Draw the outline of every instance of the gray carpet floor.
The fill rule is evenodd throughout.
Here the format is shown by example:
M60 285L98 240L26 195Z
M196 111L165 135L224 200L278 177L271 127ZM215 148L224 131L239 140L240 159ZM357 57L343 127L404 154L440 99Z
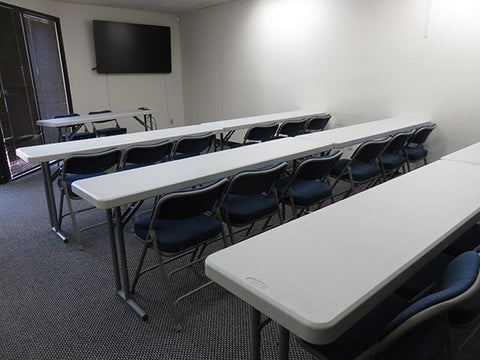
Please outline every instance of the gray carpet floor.
M175 332L158 276L154 271L141 277L134 299L149 313L149 321L142 321L115 293L108 235L105 225L82 232L84 250L80 251L74 241L64 244L50 230L41 174L37 172L0 187L0 359L249 359L249 306L215 284L180 303L178 307L184 331ZM271 323L265 327L262 337L262 355L264 359L277 359L277 327ZM175 292L181 292L205 280L201 267L176 275ZM130 274L134 271L142 246L126 228L126 242ZM461 354L460 359L480 359L480 343L475 336ZM84 225L106 218L103 211L93 210L80 215L79 220ZM290 359L313 359L295 341L291 341ZM66 219L64 228L68 232L72 231L70 220Z

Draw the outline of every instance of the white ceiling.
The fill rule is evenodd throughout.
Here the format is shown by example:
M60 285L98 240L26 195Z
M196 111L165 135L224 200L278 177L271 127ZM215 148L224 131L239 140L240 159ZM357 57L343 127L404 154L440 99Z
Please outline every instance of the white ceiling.
M233 0L55 0L60 2L77 3L95 5L139 10L154 11L172 14L180 14L219 4L231 1Z

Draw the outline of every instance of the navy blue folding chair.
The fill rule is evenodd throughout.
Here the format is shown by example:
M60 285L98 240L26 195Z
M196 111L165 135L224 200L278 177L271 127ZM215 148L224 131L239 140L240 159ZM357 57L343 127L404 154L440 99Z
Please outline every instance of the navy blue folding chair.
M279 126L277 132L277 136L280 137L294 137L303 133L305 125L307 120L302 118L303 119L291 119L283 121Z
M323 131L331 118L331 114L326 114L324 115L316 115L309 118L306 123L304 132L308 133L313 132L319 131Z
M216 140L216 136L211 132L210 132L200 135L185 136L180 138L176 141L172 151L171 159L175 160L199 155L203 153L208 153L212 148Z
M65 158L64 161L60 178L58 180L58 185L61 193L59 209L60 228L61 226L63 217L70 215L76 239L80 248L84 248L80 236L80 232L98 225L98 224L79 229L77 224L76 215L81 212L92 209L92 207L85 208L78 210L73 210L72 201L82 199L72 191L72 182L79 180L89 178L106 174L108 172L117 171L119 167L122 153L120 150L112 149L101 151L102 152L83 154L73 154ZM65 197L69 212L63 215L63 205Z
M255 143L268 141L274 139L279 125L276 123L270 123L268 124L264 124L254 125L249 128L245 134L243 144Z
M95 138L96 136L94 132L90 132L85 124L79 124L70 126L65 127L70 130L67 134L63 134L59 137L58 141L69 141L87 139L91 138ZM64 118L81 116L77 113L73 113L65 115L56 115L52 118ZM83 128L83 131L79 131L79 130Z
M333 188L338 184L340 180L348 182L350 184L350 188L345 191L344 199L345 198L352 194L359 185L367 184L366 189L377 183L382 181L382 170L379 163L379 159L390 140L390 137L386 137L379 140L370 140L359 145L353 154L350 159L341 159L337 161L331 172L331 175L336 178Z
M325 156L307 158L298 163L290 176L285 176L278 181L277 188L280 200L283 205L283 216L285 220L285 204L291 206L294 218L296 218L304 212L308 211L313 205L318 205L319 209L324 200L330 199L333 204L334 201L329 176L330 172L342 154L338 149L330 154Z
M407 161L407 167L410 172L411 168L411 164L416 163L423 160L424 164L427 165L427 160L428 150L424 148L424 144L431 133L437 126L435 123L430 125L421 127L417 129L411 138L408 145L405 150L405 154Z
M92 126L95 133L98 137L104 136L108 136L119 135L127 133L127 128L121 127L116 119L107 119L105 120L101 120L92 122ZM104 110L100 111L93 111L89 112L89 115L111 113L111 110ZM100 124L104 125L107 124L107 127L103 127L99 128L98 125Z
M474 250L462 254L448 264L439 278L432 292L412 303L394 294L390 296L372 310L332 343L325 345L315 345L299 339L300 344L311 353L321 359L350 360L354 359L415 360L437 360L444 352L447 347L452 355L448 323L445 318L446 313L456 308L478 294L480 287L480 262L478 254Z
M393 135L389 143L380 157L380 161L385 181L399 174L400 169L402 169L402 173L406 173L405 168L406 160L404 152L409 140L414 133L414 129L404 132L400 132Z
M200 255L207 245L218 240L223 240L224 246L228 246L218 208L229 180L223 178L196 188L176 191L163 195L159 200L152 215L143 217L136 221L134 225L134 230L136 237L145 243L143 249L132 284L132 293L134 293L139 277L147 272L157 268L165 290L169 307L175 322L176 331L180 331L181 327L177 311L178 302L211 284L212 280L207 282L187 293L175 299L173 293L171 282L172 275L195 264L202 262L206 257ZM143 269L145 259L148 249L152 249L155 255L156 265ZM181 266L166 273L165 264L188 256L189 254L191 259L181 262Z
M145 166L166 161L168 161L173 147L173 142L169 141L163 141L155 144L145 144L133 145L129 147L124 151L124 155L122 161L122 171Z
M263 169L245 170L240 172L231 177L229 187L227 188L222 210L222 217L227 224L231 243L235 243L234 238L233 226L244 228L248 226L245 237L248 237L255 223L260 220L267 219L262 229L266 228L272 216L276 214L278 215L280 223L283 223L276 187L276 183L279 178L288 165L284 162L280 162L275 165Z

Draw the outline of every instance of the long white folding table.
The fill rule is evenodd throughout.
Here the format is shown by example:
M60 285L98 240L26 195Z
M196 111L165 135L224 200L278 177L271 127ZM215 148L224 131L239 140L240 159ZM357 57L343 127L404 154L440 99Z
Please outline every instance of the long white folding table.
M69 238L59 229L59 221L56 206L54 192L52 182L59 173L51 173L49 161L60 160L71 154L86 153L90 153L112 148L117 148L122 149L134 144L142 144L153 143L169 139L174 140L187 135L197 135L215 130L212 126L196 125L191 125L144 132L129 133L122 135L56 143L26 147L16 149L16 154L25 161L31 163L41 163L43 177L51 228L65 243ZM217 129L217 133L223 130Z
M164 163L96 177L77 181L72 184L72 191L98 208L106 210L112 253L112 257L117 294L131 306L144 320L148 315L130 298L129 285L123 231L123 227L133 214L130 210L122 215L120 205L133 203L171 191L204 183L222 177L228 176L245 169L267 166L280 161L287 161L326 151L331 149L331 144L299 140L294 138L287 138L274 141L251 145Z
M480 165L480 142L471 145L452 153L442 157L441 160L456 161L463 162L472 164L476 165Z
M72 127L73 129L72 134L74 134L80 129L83 124L98 121L111 119L132 118L139 122L144 127L145 131L149 130L153 130L157 127L154 124L152 115L159 112L159 110L153 110L147 109L143 110L135 110L116 112L112 112L88 115L83 115L72 117L63 117L59 118L38 120L37 125L44 127L58 128L58 139L61 140L63 131L66 127Z
M322 112L316 112L314 113L310 111L297 110L293 111L272 114L268 114L232 119L222 120L204 123L202 125L206 125L224 128L221 134L221 147L223 143L229 140L235 132L235 131L245 129L257 124L274 123L280 122L285 120L303 118L312 116L326 114Z
M389 118L348 126L302 135L299 137L306 140L321 141L325 141L327 140L333 143L334 148L342 148L357 144L364 141L385 136L392 135L398 132L415 128L429 124L430 121L406 119Z
M458 162L440 160L295 220L210 255L206 260L206 276L252 306L252 359L260 359L259 321L261 312L280 325L280 359L288 359L288 331L292 332L304 340L316 344L324 344L332 342L455 239L458 235L477 221L480 216L480 167Z

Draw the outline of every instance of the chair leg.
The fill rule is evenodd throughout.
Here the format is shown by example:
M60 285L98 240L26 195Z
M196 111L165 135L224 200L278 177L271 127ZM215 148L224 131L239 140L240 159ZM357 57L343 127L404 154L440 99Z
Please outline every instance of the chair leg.
M160 273L160 277L164 285L165 290L167 295L168 303L171 312L174 319L175 325L175 330L178 332L182 330L182 328L177 311L173 294L173 291L171 287L170 281L164 268L162 258L154 232L153 231L153 235L151 235L153 243L153 248L156 255L159 267Z
M58 216L59 224L59 230L61 230L61 228L63 217L63 209L64 195L64 191L62 188L61 192L59 206L59 218Z
M142 252L135 274L134 279L133 279L130 291L133 295L135 292L135 288L141 274L141 269L142 271L144 261L146 256L149 245L149 243L145 243Z
M69 196L67 190L65 193L66 200L70 214L70 215L72 222L73 227L75 232L75 236L80 250L83 250L83 247L76 219L76 214L73 209L70 197Z

